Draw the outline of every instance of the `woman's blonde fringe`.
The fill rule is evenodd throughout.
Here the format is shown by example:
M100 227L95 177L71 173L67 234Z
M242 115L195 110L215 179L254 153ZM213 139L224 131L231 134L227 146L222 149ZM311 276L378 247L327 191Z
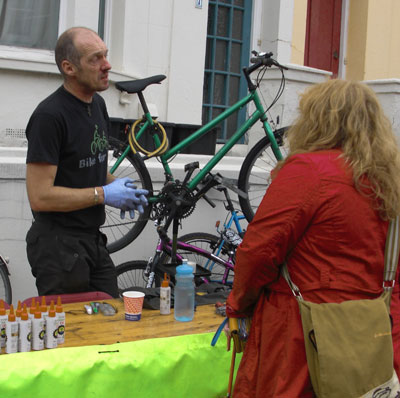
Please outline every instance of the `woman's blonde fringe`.
M364 195L366 191L363 182L366 176L372 187L373 194L376 200L377 207L383 219L391 219L400 213L400 151L390 123L385 115L374 92L366 85L361 83L335 79L312 86L302 95L299 106L299 117L288 131L286 135L289 151L288 158L295 154L335 148L341 148L347 162L351 165L355 186ZM284 165L285 159L278 165L278 169Z

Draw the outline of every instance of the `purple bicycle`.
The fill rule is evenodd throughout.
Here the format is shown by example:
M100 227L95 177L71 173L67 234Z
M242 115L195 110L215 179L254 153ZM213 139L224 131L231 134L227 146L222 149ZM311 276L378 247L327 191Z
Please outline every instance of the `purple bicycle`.
M219 220L216 225L217 235L201 232L190 233L179 237L176 241L176 245L174 249L174 241L167 234L164 227L157 225L157 230L159 238L154 257L150 258L148 262L139 260L129 261L121 264L116 267L118 278L118 288L122 291L134 286L147 287L157 286L163 278L164 272L170 273L172 285L174 281L175 267L185 258L196 263L195 284L215 282L230 286L233 284L236 247L240 244L245 231L239 223L246 218L240 211L235 208L224 185L214 187L224 193L226 200L224 204L229 213L221 228ZM175 261L170 260L175 257Z

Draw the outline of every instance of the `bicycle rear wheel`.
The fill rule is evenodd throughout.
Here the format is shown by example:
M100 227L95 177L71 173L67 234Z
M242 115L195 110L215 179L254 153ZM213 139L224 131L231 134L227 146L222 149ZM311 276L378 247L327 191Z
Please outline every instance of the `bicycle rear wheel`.
M11 304L12 300L12 294L11 285L9 277L7 268L2 262L1 257L0 259L1 263L0 264L0 299L1 299L8 304Z
M121 296L124 290L134 287L140 287L145 288L147 280L144 275L144 270L146 269L147 261L135 260L133 261L128 261L116 266L117 277L118 289Z
M216 282L230 285L233 283L234 275L234 271L229 269L227 279L225 281L223 278L226 268L225 266L207 258L206 256L191 249L182 249L178 248L177 251L181 256L189 261L194 261L198 265L211 271L211 276L208 278L210 282ZM219 249L220 237L208 233L198 232L194 232L182 236L177 239L180 241L207 251L217 256L226 261L229 261L229 247L225 242ZM161 258L161 263L163 264L172 262L170 255L164 252ZM233 256L233 262L234 260L234 254Z
M106 206L106 220L100 230L107 235L107 247L110 253L115 252L125 247L135 239L143 230L149 218L151 208L151 204L144 208L144 214L135 213L135 218L132 220L127 212L125 219L120 219L120 209L108 206ZM113 174L117 178L129 177L133 179L138 188L143 188L151 192L153 191L151 178L145 165L141 158L130 153L118 167ZM109 137L109 148L108 165L109 171L124 151L127 145L112 137Z
M269 138L265 136L253 147L247 155L240 170L238 181L238 188L248 194L248 198L239 197L240 206L248 222L252 220L256 211L268 188L271 182L270 172L273 170L278 162L272 150ZM283 135L287 127L276 130L274 133L283 156L286 157L286 151L283 146Z

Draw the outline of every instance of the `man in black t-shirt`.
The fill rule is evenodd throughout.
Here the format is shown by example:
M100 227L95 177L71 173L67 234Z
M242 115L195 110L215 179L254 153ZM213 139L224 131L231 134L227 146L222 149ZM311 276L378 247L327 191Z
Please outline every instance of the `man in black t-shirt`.
M127 210L133 219L135 209L140 211L146 203L147 190L136 189L131 179L117 179L107 172L107 159L109 120L104 100L96 93L109 88L108 73L111 67L107 59L107 49L103 41L94 31L84 28L70 28L59 37L55 51L56 63L64 79L64 84L46 99L40 103L30 118L26 131L28 143L26 181L28 195L34 219L26 238L28 259L35 277L39 295L58 294L98 290L106 292L114 297L118 296L115 267L106 248L106 237L98 230L105 220L105 204L121 209L121 218Z

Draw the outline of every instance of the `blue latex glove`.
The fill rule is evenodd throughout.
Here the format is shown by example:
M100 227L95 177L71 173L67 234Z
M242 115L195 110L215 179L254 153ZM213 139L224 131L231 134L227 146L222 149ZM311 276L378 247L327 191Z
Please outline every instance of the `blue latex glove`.
M146 194L140 194L138 198L139 198L139 203L136 203L136 207L139 212L139 213L143 214L144 210L144 206L148 206L148 202L146 196L144 196L148 194L148 192L147 190L143 190L147 192ZM130 182L126 183L126 186L130 187L136 190L137 188L137 186Z
M136 206L134 205L133 204L133 208L129 209L129 214L131 219L134 219L135 215L135 210L137 210ZM121 209L120 213L120 217L121 219L125 219L125 214L126 210Z
M147 205L147 200L145 196L149 192L144 189L137 189L132 179L128 178L115 179L112 183L111 183L102 187L104 192L104 204L121 209L121 218L125 218L125 211L129 211L131 218L134 218L134 211L137 210L143 213L143 205Z

